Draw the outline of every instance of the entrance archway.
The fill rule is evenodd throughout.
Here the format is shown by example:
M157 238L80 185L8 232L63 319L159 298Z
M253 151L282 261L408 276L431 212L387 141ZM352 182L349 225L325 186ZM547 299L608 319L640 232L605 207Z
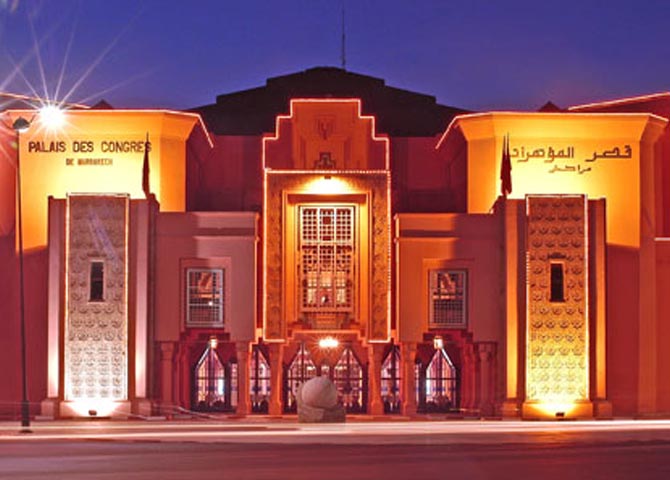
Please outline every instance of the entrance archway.
M440 348L435 350L427 364L423 364L421 360L417 360L415 371L417 390L417 411L424 413L442 413L457 410L459 405L458 396L458 373L454 364L444 348Z
M215 348L208 345L196 364L194 369L193 396L192 406L193 410L202 411L234 411L237 405L237 364L233 362L223 364Z

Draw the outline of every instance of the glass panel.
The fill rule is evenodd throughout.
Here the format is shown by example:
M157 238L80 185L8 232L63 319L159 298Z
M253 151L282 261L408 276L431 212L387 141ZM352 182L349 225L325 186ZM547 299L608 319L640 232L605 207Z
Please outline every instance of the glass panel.
M271 389L271 380L269 363L258 344L252 347L252 359L250 369L250 385L251 407L253 413L268 413Z
M400 356L400 350L398 346L392 345L390 350L385 359L382 365L381 378L381 390L385 413L399 413L401 405L400 388L401 382L400 367L401 369Z
M296 397L298 389L301 384L317 375L317 368L304 344L301 344L298 351L287 369L287 373L285 383L285 393L284 410L288 412L294 412L297 410Z
M348 413L364 412L366 408L364 396L363 368L350 347L345 347L341 356L334 368L333 377L333 381L338 391L339 400L345 407Z
M195 373L195 399L196 403L195 408L201 410L219 409L222 410L226 405L226 376L224 366L215 350L208 346L196 366Z
M445 412L451 410L457 406L456 398L457 384L456 369L444 349L437 349L426 369L426 374L421 393L426 396L422 399L424 404L419 406L426 412Z

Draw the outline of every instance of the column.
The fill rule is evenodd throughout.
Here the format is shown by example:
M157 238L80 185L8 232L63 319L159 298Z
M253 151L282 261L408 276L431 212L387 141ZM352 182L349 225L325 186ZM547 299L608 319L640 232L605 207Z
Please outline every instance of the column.
M282 360L283 352L283 346L275 343L269 345L269 360L271 372L271 391L269 407L269 415L282 415L282 410L283 375L283 364Z
M160 404L164 406L175 404L172 394L173 390L174 356L174 344L171 342L162 342L160 345L160 370L161 374L160 383L161 387Z
M495 353L495 344L491 343L480 343L477 347L480 368L479 369L479 409L482 416L493 415L495 410L494 393L494 371L493 364Z
M401 344L402 398L402 411L403 415L410 416L416 415L417 411L416 394L415 366L417 347L416 343L410 342Z
M369 392L369 414L374 415L383 415L383 404L381 398L381 365L383 360L384 344L370 344L368 348L369 356L368 382Z
M249 342L236 342L236 353L238 365L238 397L237 414L242 415L248 415L250 412L250 381L249 376L250 354L250 346Z
M473 409L476 407L476 382L475 382L477 366L477 358L473 351L472 345L467 344L463 346L463 363L460 374L461 375L460 410L466 414L471 414Z

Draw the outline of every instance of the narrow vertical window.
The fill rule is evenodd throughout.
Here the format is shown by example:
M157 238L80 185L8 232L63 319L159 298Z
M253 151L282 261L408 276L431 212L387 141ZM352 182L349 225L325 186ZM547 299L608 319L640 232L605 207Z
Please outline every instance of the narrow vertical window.
M94 261L90 263L89 282L89 301L104 301L104 263L99 261Z
M550 264L550 302L565 302L564 293L564 267L563 263L554 262Z

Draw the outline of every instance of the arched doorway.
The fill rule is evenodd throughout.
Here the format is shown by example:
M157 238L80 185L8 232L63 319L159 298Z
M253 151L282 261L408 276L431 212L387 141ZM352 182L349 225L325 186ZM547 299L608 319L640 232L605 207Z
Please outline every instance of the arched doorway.
M458 380L457 369L444 348L435 349L428 363L424 365L421 360L417 361L415 372L417 391L417 411L424 413L442 413L457 410L459 402L457 394L458 390Z
M226 364L222 362L215 348L209 343L195 366L194 371L193 394L192 409L199 411L234 411L237 405L237 363L232 361Z
M284 384L284 412L289 413L297 412L296 396L299 386L306 381L319 375L326 376L332 380L338 392L338 400L345 408L348 413L364 413L367 409L367 366L361 363L351 345L345 345L342 349L340 355L336 350L329 354L317 353L316 359L303 341L299 346L297 352L285 367Z
M366 411L367 399L367 390L365 370L350 346L345 346L341 355L333 370L332 379L338 391L338 398L340 402L345 408L348 413L363 413Z
M297 411L296 396L300 385L311 378L317 376L317 369L309 351L306 347L304 343L301 343L296 354L288 365L285 371L284 392L284 411L288 413L293 413Z

